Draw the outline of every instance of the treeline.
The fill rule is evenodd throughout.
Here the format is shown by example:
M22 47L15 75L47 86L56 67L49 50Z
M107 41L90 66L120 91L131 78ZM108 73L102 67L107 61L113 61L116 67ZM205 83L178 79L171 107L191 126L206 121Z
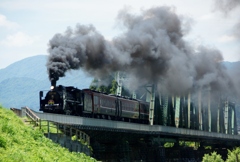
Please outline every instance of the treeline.
M89 88L92 90L98 91L103 93L110 94L116 94L118 86L118 83L113 76L110 75L109 77L104 79L105 80L93 79L92 83L91 83ZM122 87L122 91L121 95L123 96L127 96L130 97L131 95L129 91L124 87Z

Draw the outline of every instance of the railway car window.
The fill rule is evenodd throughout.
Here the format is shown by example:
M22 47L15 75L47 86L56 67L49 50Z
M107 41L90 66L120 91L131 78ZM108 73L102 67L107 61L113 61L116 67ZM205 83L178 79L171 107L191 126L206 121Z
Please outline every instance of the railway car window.
M84 99L85 100L84 109L89 110L90 110L92 106L92 102L91 95L87 94L85 94Z
M99 97L98 96L94 96L94 104L98 104L99 100Z
M125 110L129 109L128 108L127 103L125 103L124 106L125 106Z
M106 106L109 107L109 100L106 100Z
M125 104L126 103L122 102L122 109L125 110Z
M139 103L136 103L134 108L137 112L138 111L139 105Z
M111 108L112 106L114 109L115 105L115 100L112 100L111 104Z
M112 108L115 107L115 100L113 100L110 98L101 98L100 101L100 105L106 107Z
M144 104L141 104L140 108L140 112L142 113L146 112L145 111L144 112L145 108Z
M101 106L105 106L105 101L102 97L100 100L100 104Z
M94 96L94 109L98 109L99 107L99 96Z
M102 101L102 105L105 106L106 104L106 102L104 98Z

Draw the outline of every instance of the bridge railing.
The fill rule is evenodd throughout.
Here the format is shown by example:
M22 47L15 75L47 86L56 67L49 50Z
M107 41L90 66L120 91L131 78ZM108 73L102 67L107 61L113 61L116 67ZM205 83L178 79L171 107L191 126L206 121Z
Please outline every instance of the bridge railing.
M74 140L81 140L79 141L84 140L82 141L88 144L86 145L90 145L90 137L84 132L72 127L72 126L67 125L63 125L63 128L65 132L65 134L69 134L71 136L69 137L74 137L73 141Z
M49 138L51 133L55 133L65 135L71 137L73 141L74 140L80 141L86 143L88 145L90 145L90 139L89 135L88 135L84 132L75 128L74 128L70 125L62 123L55 122L47 120L40 120L40 121L39 125L40 129L44 129L44 127L47 127L46 132Z
M41 121L41 119L36 115L35 114L33 111L30 111L32 110L27 107L25 107L26 109L25 110L26 116L32 120L35 124L35 126L39 126Z
M21 110L16 108L10 108L14 113L21 117L26 117L30 119L30 121L24 121L27 122L34 123L34 125L39 127L40 131L41 129L49 139L56 139L53 141L57 142L61 141L62 137L66 138L64 139L68 139L70 138L71 140L67 142L73 143L70 141L77 141L82 144L82 147L80 148L86 148L81 151L85 152L88 155L90 155L90 149L87 147L90 146L90 139L89 135L88 135L82 131L78 130L80 129L75 128L69 124L51 121L49 120L43 120L36 115L34 111L27 107L22 107L22 109Z
M10 108L10 110L14 112L14 113L20 117L21 117L22 111L21 109L14 108Z

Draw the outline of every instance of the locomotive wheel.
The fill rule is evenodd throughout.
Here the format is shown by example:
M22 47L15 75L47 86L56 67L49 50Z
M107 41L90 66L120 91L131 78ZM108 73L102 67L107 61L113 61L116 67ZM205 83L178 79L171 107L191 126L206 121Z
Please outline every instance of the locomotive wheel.
M66 115L71 115L71 111L67 110L66 111Z
M101 119L106 119L106 116L105 115L101 115Z
M71 115L72 113L72 111L68 109L65 111L66 116L67 115Z
M72 115L73 112L71 107L69 103L66 103L65 112L66 115Z

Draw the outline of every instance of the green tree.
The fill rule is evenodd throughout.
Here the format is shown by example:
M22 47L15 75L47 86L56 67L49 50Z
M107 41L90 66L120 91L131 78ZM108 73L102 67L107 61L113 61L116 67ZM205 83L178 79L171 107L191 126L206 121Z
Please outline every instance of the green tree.
M99 92L108 93L109 91L109 87L108 89L109 86L102 85L100 81L98 79L94 78L89 88L92 90L99 91Z
M102 85L98 87L97 90L97 91L101 92L106 93L108 94L110 90L110 86L111 85L107 86Z
M239 162L240 160L240 148L239 147L237 148L232 151L228 150L228 156L226 162Z
M224 161L221 156L222 155L217 154L215 151L210 154L212 155L208 154L205 154L203 158L202 162L224 162Z
M165 148L170 148L174 146L174 143L170 142L166 142L164 145Z
M110 75L103 80L99 80L95 78L93 80L91 84L90 85L89 89L105 93L110 94L116 94L117 89L118 87L118 83L112 75ZM122 96L126 96L130 97L131 95L131 94L128 89L127 89L123 87L122 88ZM110 84L105 84L108 83Z
M97 90L98 84L98 80L95 78L94 78L90 85L89 89L93 90Z
M116 94L117 89L118 85L118 84L116 80L112 80L112 86L111 84L110 94Z
M116 94L116 92L118 84L116 80L111 76L108 77L110 78L105 79L109 81L106 81L112 84L107 85L103 85L102 82L95 78L95 80L94 78L89 88L92 90L93 90L109 94Z

